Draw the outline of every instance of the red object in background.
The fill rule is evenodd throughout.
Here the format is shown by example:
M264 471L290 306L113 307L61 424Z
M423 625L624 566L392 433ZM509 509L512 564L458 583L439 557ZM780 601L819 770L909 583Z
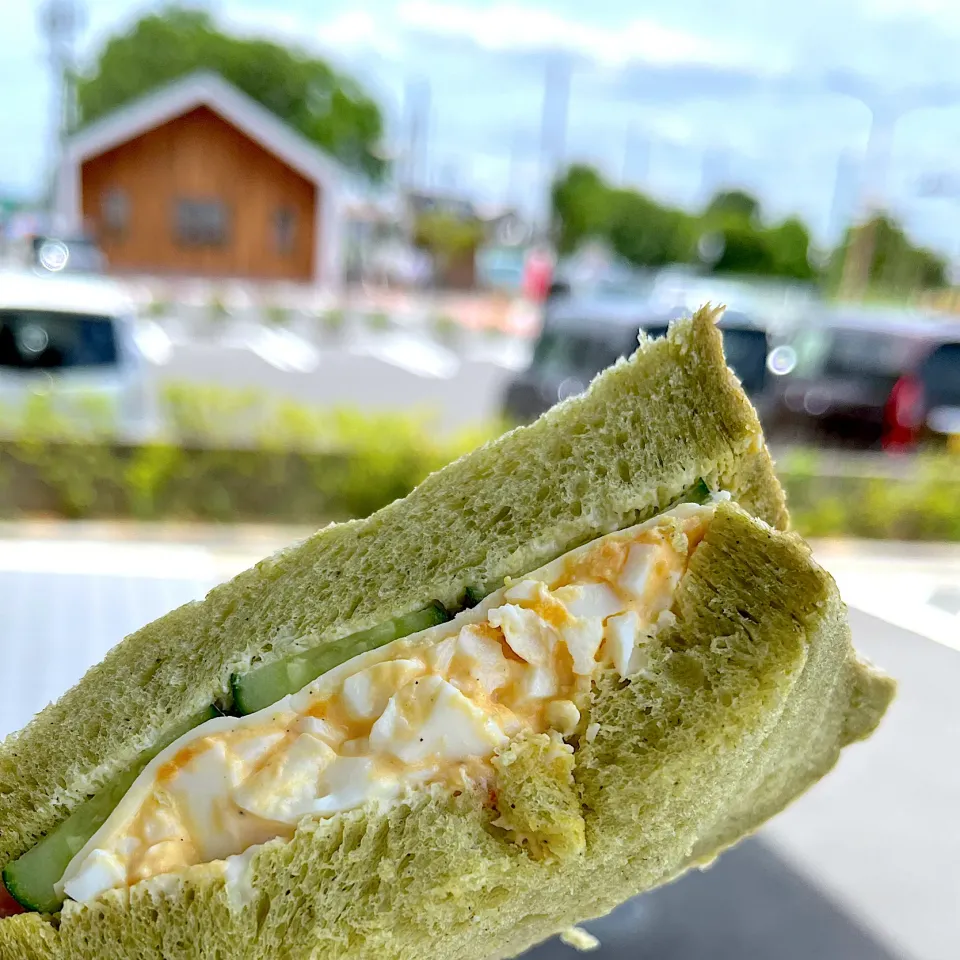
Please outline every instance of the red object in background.
M543 251L532 251L528 257L524 268L523 287L524 294L527 298L536 302L542 302L546 297L552 280L553 266L551 257Z
M893 453L909 451L915 446L922 419L923 395L923 387L919 380L910 375L905 375L896 382L890 393L884 412L883 432L881 441L883 450Z
M0 919L25 912L25 910L6 890L1 881L0 883Z

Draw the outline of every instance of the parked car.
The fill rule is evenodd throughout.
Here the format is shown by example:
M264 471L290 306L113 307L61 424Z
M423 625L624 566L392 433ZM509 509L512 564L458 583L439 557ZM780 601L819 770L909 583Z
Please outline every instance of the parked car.
M529 422L557 401L582 392L597 373L636 348L638 332L642 329L651 337L665 334L671 320L688 312L680 307L669 309L621 297L576 296L560 289L547 303L542 329L534 350L531 365L508 384L503 403L504 416L515 422ZM727 311L720 323L728 362L763 415L767 382L767 336L757 318L741 311Z
M106 260L101 250L90 237L79 235L77 236L36 236L32 238L31 246L32 266L39 270L54 273L66 272L71 273L100 274L104 272L106 265Z
M79 420L96 414L110 420L121 434L140 435L154 426L154 403L147 384L145 359L137 345L134 333L134 308L118 286L103 278L23 273L0 274L0 404L6 414L19 415L34 396L50 396L58 413Z
M773 430L788 438L807 439L813 435L827 436L860 446L873 446L891 450L911 448L923 439L960 433L960 327L921 313L843 308L830 311L801 324L770 351L769 368L777 377L771 418Z

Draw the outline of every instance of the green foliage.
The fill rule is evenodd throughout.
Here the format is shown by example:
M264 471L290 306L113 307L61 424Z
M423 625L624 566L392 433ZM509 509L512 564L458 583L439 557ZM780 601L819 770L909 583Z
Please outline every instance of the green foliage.
M382 311L374 311L366 316L366 323L374 331L382 332L391 328L391 321L389 315Z
M718 273L752 274L803 281L816 280L819 271L810 258L810 232L801 220L793 216L776 225L765 225L758 200L741 190L724 191L715 195L699 217L659 203L635 191L611 187L593 168L574 164L552 187L552 202L559 252L568 255L589 239L606 240L617 254L639 267L657 267L670 263L698 263L698 239L709 236L716 238L719 255L715 261L704 265ZM870 286L879 291L898 292L939 287L945 285L945 261L927 249L914 247L902 229L888 217L879 217L866 229L872 230L874 254L870 271ZM827 280L836 287L853 233L852 229L832 258L827 273Z
M451 437L442 436L427 413L393 412L369 413L353 409L313 408L250 390L175 385L164 390L163 402L170 429L166 438L130 446L115 442L115 412L99 398L76 398L69 410L51 396L35 396L15 415L7 410L2 418L8 440L0 441L0 515L11 516L42 513L71 518L124 517L232 522L250 520L304 524L365 515L404 495L430 472L505 431L503 423L482 423ZM784 456L778 471L787 491L794 527L803 535L960 541L960 458L947 453L921 453L907 470L833 470L817 451L807 450Z
M787 457L779 466L780 477L786 488L794 527L803 535L811 537L851 536L880 539L960 541L960 461L956 455L927 453L919 455L908 475L888 475L883 471L840 475L829 471L815 452L808 451Z
M427 212L419 215L415 222L413 240L416 245L430 253L441 275L445 274L456 263L468 258L472 259L484 238L483 224L477 220L461 219L442 212Z
M264 317L265 321L268 325L278 327L285 326L290 322L291 316L291 311L279 305L269 305L264 312Z
M557 223L557 246L561 254L573 253L586 239L607 237L608 225L612 212L611 190L595 170L585 165L572 165L563 177L554 182L551 196L553 213Z
M557 222L557 240L560 253L570 253L588 239L606 240L617 254L637 266L657 268L672 263L699 263L698 241L709 234L718 241L719 259L705 266L718 272L759 274L803 280L813 279L815 272L808 259L810 240L806 227L795 217L769 228L762 225L759 201L743 191L719 192L699 217L657 202L633 190L612 188L590 167L574 165L553 185L552 198L554 215Z
M621 256L639 266L660 267L671 263L688 262L695 257L695 219L682 212L665 207L635 192L627 190L611 191L611 212L607 227L609 240L614 250Z
M759 225L761 218L761 213L759 201L751 195L741 190L719 191L711 200L703 214L705 222L719 222L721 225L732 222L748 225Z
M209 320L215 324L219 325L226 321L231 315L231 311L226 302L224 296L220 293L213 293L207 305L207 316Z
M442 314L434 318L433 323L433 329L436 336L439 340L449 343L457 339L463 331L460 323L450 315Z
M902 228L887 215L880 215L865 224L848 229L843 240L833 253L828 266L828 284L835 288L839 287L846 259L857 240L871 253L867 279L868 288L872 294L894 295L920 289L936 289L947 285L946 260L927 248L915 246Z
M338 336L343 332L346 322L346 316L343 310L332 308L321 313L318 318L319 325L322 332L330 336Z
M352 169L375 179L383 174L385 165L377 150L382 134L382 117L378 107L357 82L300 49L292 49L269 40L232 36L221 31L207 11L174 6L143 16L126 31L107 40L92 71L78 77L77 98L81 125L88 124L155 88L197 70L210 70L219 74Z

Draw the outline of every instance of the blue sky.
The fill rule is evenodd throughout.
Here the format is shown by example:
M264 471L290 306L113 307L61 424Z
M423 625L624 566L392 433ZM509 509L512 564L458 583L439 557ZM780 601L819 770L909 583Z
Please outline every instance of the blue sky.
M510 201L530 206L541 192L540 119L546 63L570 64L572 72L564 159L592 161L616 179L693 208L718 184L742 185L758 193L771 217L799 212L825 240L853 210L859 195L858 172L869 134L871 104L878 114L902 114L894 129L882 196L917 237L960 259L960 185L955 198L925 198L917 186L922 178L957 170L960 139L960 4L953 0L812 0L785 5L763 0L690 0L680 3L553 0L445 0L345 0L222 0L208 5L228 28L242 33L265 33L312 48L360 78L386 109L392 147L403 146L404 92L412 82L430 85L430 134L424 174L433 185L464 190L492 203ZM34 4L5 4L0 35L0 187L17 193L36 189L47 155L50 94ZM81 44L81 59L88 62L107 35L155 4L128 0L88 0L88 25Z

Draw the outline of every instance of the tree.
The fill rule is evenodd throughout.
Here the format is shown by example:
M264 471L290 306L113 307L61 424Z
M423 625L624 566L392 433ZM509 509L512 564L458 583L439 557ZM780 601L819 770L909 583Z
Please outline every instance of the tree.
M780 276L803 280L813 278L817 272L811 262L810 255L811 242L809 233L805 225L798 218L794 217L786 220L778 226L768 231L770 244L774 262L775 273Z
M723 241L721 254L713 266L715 272L745 273L774 276L797 280L812 280L816 273L809 259L810 238L806 226L796 218L789 218L779 225L771 228L752 226L745 222L728 223L719 233Z
M552 207L558 230L557 243L560 252L566 254L571 253L586 240L593 238L608 238L611 209L611 190L596 171L586 165L572 165L564 176L552 185Z
M658 267L677 262L686 262L691 258L693 247L693 219L680 211L664 206L634 191L616 190L611 193L611 215L609 220L608 235L614 250L621 256L638 266Z
M419 214L414 225L414 244L427 251L433 259L437 277L441 284L455 286L473 285L476 253L483 239L484 232L482 223L474 219L462 220L441 211Z
M339 73L322 60L271 41L236 37L220 31L207 12L174 6L139 19L129 31L108 40L91 71L78 77L77 96L80 125L87 124L157 87L200 69L215 71L352 169L374 179L382 175L385 164L377 152L382 132L382 117L377 105L354 80Z
M915 246L900 225L888 215L879 214L863 225L848 228L842 242L833 253L828 270L828 281L836 287L840 283L848 257L863 257L865 262L858 264L855 272L860 275L867 288L875 291L897 293L942 287L947 284L946 261L932 251L922 247Z
M703 216L704 220L710 222L721 222L734 221L746 225L758 225L760 221L760 204L752 195L740 190L731 190L717 192L708 205Z

